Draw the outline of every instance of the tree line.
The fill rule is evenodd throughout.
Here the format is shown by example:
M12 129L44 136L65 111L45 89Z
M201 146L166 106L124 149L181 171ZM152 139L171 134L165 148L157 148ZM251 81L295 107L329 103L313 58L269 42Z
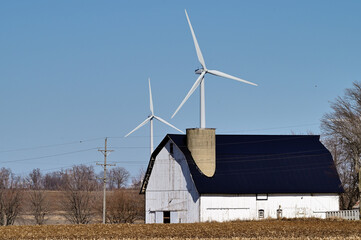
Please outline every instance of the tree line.
M96 174L92 166L80 165L76 165L71 168L44 174L38 169L34 169L25 177L16 176L10 169L4 167L0 169L0 225L13 225L20 214L26 214L32 217L34 223L40 225L45 223L52 211L57 211L71 223L76 224L85 224L97 221L102 213L102 206L103 172ZM139 196L139 189L142 178L142 173L131 179L131 184L128 188L127 185L130 175L128 171L120 166L107 170L107 212L106 217L108 223L132 223L138 219L143 219L144 211L144 200L143 196ZM52 192L57 192L55 199L51 195Z

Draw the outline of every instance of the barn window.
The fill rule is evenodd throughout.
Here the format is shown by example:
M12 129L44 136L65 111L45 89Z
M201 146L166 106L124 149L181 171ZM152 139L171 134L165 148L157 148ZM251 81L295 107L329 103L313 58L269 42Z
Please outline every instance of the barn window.
M261 218L259 219L264 218L264 210L263 209L259 209L258 212L258 218Z
M174 154L173 153L174 144L172 143L170 143L170 154Z
M164 211L163 214L163 223L170 223L170 211Z
M256 194L256 200L268 200L268 194Z

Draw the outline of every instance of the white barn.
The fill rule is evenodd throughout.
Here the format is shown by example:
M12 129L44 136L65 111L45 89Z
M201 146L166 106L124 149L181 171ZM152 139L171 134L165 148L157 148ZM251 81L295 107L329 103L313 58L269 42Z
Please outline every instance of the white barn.
M213 221L245 220L284 217L288 218L307 217L325 218L326 211L339 211L339 195L343 190L330 153L319 140L319 136L299 135L215 135L214 129L187 129L187 135L178 135L168 134L152 154L140 192L145 195L145 215L146 223L187 223Z

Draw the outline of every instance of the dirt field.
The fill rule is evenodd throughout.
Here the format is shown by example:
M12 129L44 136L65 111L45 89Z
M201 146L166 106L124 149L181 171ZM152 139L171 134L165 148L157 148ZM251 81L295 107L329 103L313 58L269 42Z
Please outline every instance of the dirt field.
M310 220L275 220L253 221L243 221L223 223L172 224L135 224L103 225L99 224L83 225L56 225L34 226L12 226L0 227L0 239L361 239L361 221L321 220L314 219Z

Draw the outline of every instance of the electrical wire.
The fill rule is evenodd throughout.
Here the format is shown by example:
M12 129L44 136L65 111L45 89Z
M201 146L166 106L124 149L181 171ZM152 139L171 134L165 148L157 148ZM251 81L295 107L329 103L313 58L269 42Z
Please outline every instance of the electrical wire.
M1 150L0 153L11 152L25 151L38 149L54 147L59 146L69 145L83 143L83 142L96 141L94 140L105 139L104 138L98 138L88 139L76 141L69 142L57 144L47 145L33 147L23 148L7 150Z
M75 164L64 166L53 168L43 169L39 169L43 172L45 172L55 170L65 169L73 167L75 165L79 165L86 164L95 163L98 161L92 161L90 162L86 162ZM24 172L24 171L19 173L16 175L20 175L20 176L24 174L28 174L30 172ZM31 169L30 171L32 171Z
M50 155L43 156L37 157L28 158L13 160L5 161L1 161L1 163L6 163L19 162L23 161L36 160L41 159L54 157L59 156L67 155L76 153L90 151L90 150L99 149L97 148L88 148L90 149L86 149L75 151L62 153Z
M266 128L260 129L240 130L231 131L221 132L222 133L227 133L244 132L260 131L273 130L282 129L298 127L311 126L315 125L319 125L319 123L308 123L310 124L293 125L289 126L279 127Z
M135 149L144 148L142 149L147 148L151 148L149 146L147 147L138 147L132 146L130 147L111 147L108 149Z
M241 144L249 144L265 142L285 141L292 139L296 139L307 138L310 136L306 135L295 135L297 136L292 135L291 134L289 138L282 137L284 138L278 138L262 140L249 141L235 142L218 144L217 142L216 146L234 145ZM112 147L110 148L119 149L123 149L130 148L128 149L135 148L151 148L149 147L132 146L130 147ZM177 145L180 147L188 147L185 145ZM283 135L278 135L281 136ZM277 134L276 136L278 136Z
M231 169L224 171L221 173L215 173L218 175L235 175L256 174L264 172L280 172L301 170L320 169L331 169L331 165L327 163L321 162L314 162L312 163L303 164L291 165L287 165L271 167L255 168ZM162 159L161 160L167 161L170 159ZM163 163L166 164L170 164L168 163ZM159 162L156 164L160 164Z
M96 138L88 139L63 143L58 144L46 145L38 146L34 147L22 148L6 150L0 150L0 153L13 152L25 151L46 148L54 147L59 146L69 145L82 143L92 141L103 139L106 137L98 137ZM296 125L284 127L280 127L270 128L261 129L247 130L248 131L265 130L274 129L278 129L294 127L307 126L312 125L316 125L316 123L312 123L310 124ZM272 140L262 140L264 141L242 142L229 143L221 144L222 145L227 145L243 143L245 144L248 143L252 143L270 141L274 141ZM123 149L130 148L128 149L135 148L148 148L150 147L145 147L136 146L132 147L115 147L113 148ZM144 135L140 136L130 136L127 138L136 138L151 137L149 136ZM109 138L118 139L124 139L125 137L114 136L112 137L108 137L109 140ZM238 131L227 132L229 131L225 132L221 132L216 135L220 135L223 133L233 133ZM161 138L165 136L156 135L155 138ZM284 138L281 140L285 140Z

